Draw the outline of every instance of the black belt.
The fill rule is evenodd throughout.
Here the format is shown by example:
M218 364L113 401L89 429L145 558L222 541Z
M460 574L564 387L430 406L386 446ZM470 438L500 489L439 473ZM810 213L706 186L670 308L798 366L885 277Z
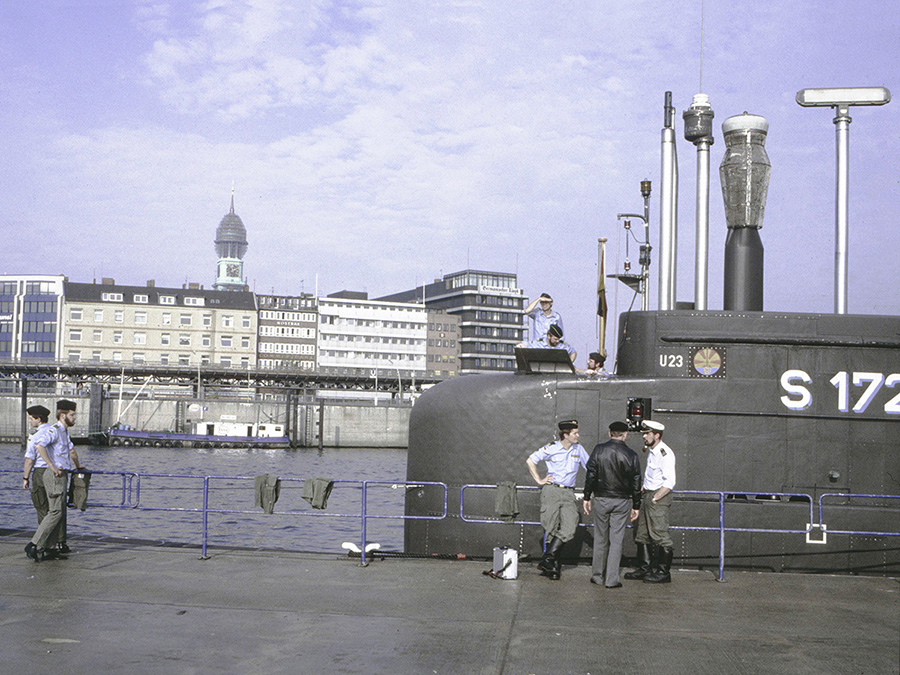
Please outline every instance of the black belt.
M574 491L575 488L555 483L550 483L550 485L561 488Z

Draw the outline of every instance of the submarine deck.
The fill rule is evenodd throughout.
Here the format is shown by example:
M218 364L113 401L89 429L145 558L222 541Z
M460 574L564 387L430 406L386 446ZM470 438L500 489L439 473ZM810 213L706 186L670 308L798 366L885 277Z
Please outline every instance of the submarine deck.
M608 590L589 583L589 565L565 566L560 582L540 577L533 563L520 563L518 580L499 581L482 574L490 562L391 557L362 566L344 556L251 550L212 550L210 559L201 561L198 549L165 547L146 542L76 539L69 560L33 563L24 556L25 533L7 531L0 539L2 626L0 633L1 672L150 673L439 673L518 674L583 673L752 674L777 673L890 674L900 672L900 582L892 578L733 572L720 584L710 572L673 570L673 584L656 586L626 581L622 589Z

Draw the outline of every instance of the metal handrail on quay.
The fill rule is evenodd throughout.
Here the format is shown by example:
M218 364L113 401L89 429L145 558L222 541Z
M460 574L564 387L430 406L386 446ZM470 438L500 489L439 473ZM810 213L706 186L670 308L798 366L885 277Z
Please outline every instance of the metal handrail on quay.
M680 523L670 525L670 529L678 531L718 532L718 561L717 580L725 581L725 533L803 534L810 545L825 544L827 534L867 536L900 537L900 531L881 531L828 528L826 517L826 501L847 500L888 500L900 508L900 495L831 493L820 494L817 502L808 493L786 493L692 490L677 490L673 492L676 503L716 504L718 525ZM257 477L247 476L147 473L120 471L90 471L91 475L118 476L121 482L117 487L107 489L118 495L114 501L89 500L91 508L114 508L146 511L196 513L201 515L200 558L207 559L211 529L209 515L260 515L261 511L238 508L215 508L210 505L210 494L217 482L253 482ZM336 486L358 488L361 493L359 511L353 513L318 510L289 510L273 511L273 515L284 517L321 517L359 520L361 546L359 550L361 565L367 565L369 556L368 526L370 520L442 520L448 518L449 492L446 483L434 481L397 481L336 479L331 482ZM431 486L442 490L442 512L430 515L391 514L374 512L369 502L370 488L401 488L407 489ZM728 526L726 522L726 505L748 503L751 496L757 504L776 504L789 503L795 507L803 503L806 520L802 527L790 528ZM201 481L201 488L189 488L193 494L199 491L200 506L155 506L142 503L142 482L156 478ZM466 514L466 492L477 490L497 490L497 484L467 484L460 487L458 516L462 522L474 524L513 524L525 526L540 526L540 521L504 518L497 514L475 516ZM0 500L0 506L17 507L31 507L21 489L15 489L20 498L12 500ZM307 478L277 477L284 484L302 484ZM536 486L516 486L516 492L541 490ZM19 474L20 470L0 469L0 474ZM868 508L865 504L831 506L840 509L850 506ZM581 527L592 527L588 521Z
M841 529L828 529L824 516L824 500L841 498L900 500L900 495L829 493L820 494L818 501L818 510L814 508L815 500L807 493L785 493L730 491L673 490L675 502L717 503L718 507L718 526L671 524L668 529L686 531L718 531L718 560L717 581L725 581L725 533L805 534L807 544L825 544L827 533L846 535L900 537L900 532ZM807 503L808 519L803 528L789 529L784 528L726 527L725 504L734 503L737 495L743 498L754 497L780 503L782 498L787 498L792 505L802 502ZM460 487L459 516L462 521L475 524L499 524L540 525L540 521L503 519L499 515L488 518L477 518L465 515L465 494L468 489L496 489L499 485L487 484L467 484ZM537 486L516 486L516 491L534 491L542 489ZM580 527L593 527L591 522L581 522ZM821 534L821 538L815 539L815 534ZM814 517L817 511L818 522Z
M210 506L210 495L215 481L249 481L252 486L256 476L239 476L102 471L90 471L91 477L99 475L119 476L122 482L121 497L117 502L99 502L95 499L88 500L91 508L115 508L154 512L196 513L201 515L201 559L207 559L210 530L209 516L235 514L260 515L261 511L248 509L216 508ZM292 510L273 511L271 515L299 517L318 517L356 519L360 521L360 556L362 565L367 565L369 554L367 550L368 523L374 519L415 520L440 520L446 517L448 512L448 491L445 483L424 481L405 482L398 481L336 479L329 482L337 486L358 487L361 491L360 511L356 513L328 512L321 510ZM394 489L400 487L435 486L443 490L443 512L435 515L413 516L398 514L372 513L369 501L369 490L373 487L386 487ZM202 480L200 491L201 506L152 506L141 503L142 482L150 478ZM0 500L0 506L22 507L31 505L25 498L15 501ZM281 483L303 484L307 478L277 477ZM22 472L16 470L0 469L0 474L17 474ZM25 492L19 488L18 493Z

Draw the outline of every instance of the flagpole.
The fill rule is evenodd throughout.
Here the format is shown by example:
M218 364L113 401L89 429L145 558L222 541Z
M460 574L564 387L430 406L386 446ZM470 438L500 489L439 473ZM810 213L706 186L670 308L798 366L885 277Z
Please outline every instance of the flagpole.
M598 267L599 271L598 286L598 305L599 327L599 353L605 357L607 354L605 346L606 336L607 307L605 283L605 251L607 238L602 237L598 239L599 245L599 249L598 254L599 258Z

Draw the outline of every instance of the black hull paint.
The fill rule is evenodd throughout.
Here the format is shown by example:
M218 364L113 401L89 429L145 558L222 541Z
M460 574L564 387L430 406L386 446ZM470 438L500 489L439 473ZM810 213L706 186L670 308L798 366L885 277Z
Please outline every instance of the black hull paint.
M565 374L498 374L455 378L433 388L420 398L411 415L408 468L409 481L441 481L449 485L449 515L445 520L407 521L406 550L411 553L488 556L494 546L508 545L533 556L541 551L541 530L538 525L464 523L457 512L461 485L514 481L520 486L533 486L524 461L530 452L551 439L558 420L574 417L580 421L582 443L589 452L597 441L605 439L608 422L624 418L627 398L651 398L652 417L667 425L665 439L677 455L677 490L705 490L729 493L725 511L728 528L797 530L801 533L727 532L725 538L727 565L772 570L837 571L884 574L900 573L900 537L863 534L831 534L836 530L867 532L899 532L900 499L852 499L847 507L826 501L827 544L809 544L803 531L810 521L808 503L785 496L774 500L753 494L799 493L809 495L815 504L822 493L900 495L900 317L739 312L670 311L622 314L619 324L619 377L596 381ZM715 567L718 559L719 532L675 531L677 564ZM718 527L718 505L681 500L673 507L672 525ZM472 518L494 518L494 492L481 489L466 491L465 515ZM438 515L443 507L435 492L411 489L406 502L408 515ZM537 492L519 490L520 520L538 521ZM570 555L589 556L589 528L580 528L579 539L565 550ZM628 444L640 451L640 436L631 434Z

